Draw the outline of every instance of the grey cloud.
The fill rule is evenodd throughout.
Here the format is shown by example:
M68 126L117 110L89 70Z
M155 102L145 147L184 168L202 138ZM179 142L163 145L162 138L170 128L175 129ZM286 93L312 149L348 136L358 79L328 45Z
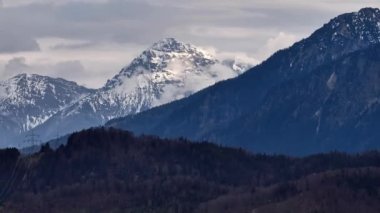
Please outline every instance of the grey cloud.
M4 67L4 71L0 74L3 79L11 77L21 73L31 73L29 74L35 73L43 75L48 75L54 77L60 77L70 79L85 78L88 74L80 61L62 61L57 63L43 64L31 64L27 63L26 57L15 57L7 62Z
M93 42L83 42L85 43L73 44L58 44L51 47L49 48L52 50L69 50L82 49L94 46L96 44Z
M168 27L176 23L187 23L183 16L190 12L179 9L173 10L167 7L153 6L144 3L124 1L110 1L106 3L99 3L77 2L59 5L35 3L18 7L4 8L0 16L0 29L6 29L11 32L16 32L20 34L27 34L34 38L47 37L56 37L74 39L82 39L94 41L133 42L147 43L152 41L152 36L155 36L154 40L160 38Z
M308 33L338 13L337 12L321 8L305 7L301 8L294 6L301 1L290 1L289 6L285 9L274 4L266 3L262 1L227 1L223 0L187 1L161 0L151 1L112 0L102 3L92 3L88 1L76 1L58 5L54 4L32 3L28 5L3 9L3 13L0 14L0 28L16 31L16 26L22 33L30 35L34 38L45 37L49 36L73 39L83 39L95 42L130 42L148 45L153 42L163 37L172 36L176 37L182 35L187 41L204 43L213 40L212 45L222 47L226 45L224 38L216 39L210 39L185 35L190 32L182 32L185 27L200 25L205 28L222 28L231 29L232 27L245 28L261 32L285 30L300 34ZM252 37L258 40L262 39L266 36ZM239 39L232 36L231 41ZM258 46L251 46L252 51ZM259 40L258 44L263 43Z
M63 61L65 62L60 62L54 65L52 68L53 69L56 76L62 76L63 78L72 79L83 77L86 75L84 66L82 64L80 61Z
M17 57L8 61L6 65L5 63L4 70L2 76L8 77L16 75L22 73L26 72L30 68L26 63L26 59L23 57Z
M343 3L339 0L317 0L310 2L303 0L239 0L235 1L227 0L85 0L4 0L4 6L0 12L0 27L4 32L0 31L0 52L37 51L38 47L36 40L50 37L86 41L79 44L59 44L41 51L51 51L64 50L73 55L78 54L76 51L85 49L91 56L91 51L100 46L119 44L130 44L148 47L154 42L165 37L175 37L181 40L200 46L209 46L216 47L219 51L238 52L262 60L274 51L308 35L329 20L340 13L354 11L362 7L371 6L379 7L380 3L375 0L347 0ZM48 67L55 76L57 68L60 73L71 73L66 70L74 70L79 73L78 78L87 78L86 73L77 63L68 69L60 69L52 65ZM106 68L90 67L93 59L79 60L95 73L105 72ZM36 65L29 64L37 73L48 73L47 67L39 67L42 71L37 70ZM119 55L119 61L125 63L126 59ZM64 59L55 58L51 61L59 61ZM282 33L287 36L278 37ZM8 36L2 35L8 31ZM134 50L125 49L129 52ZM112 61L106 63L116 63Z
M14 53L28 51L39 51L40 49L39 45L38 44L35 39L29 37L22 34L5 32L7 28L2 28L2 31L0 28L0 53Z

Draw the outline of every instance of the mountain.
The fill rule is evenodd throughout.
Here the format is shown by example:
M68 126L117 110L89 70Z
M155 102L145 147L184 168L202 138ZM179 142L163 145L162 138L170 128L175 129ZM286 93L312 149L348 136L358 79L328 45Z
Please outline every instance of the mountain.
M188 213L193 212L253 212L299 212L303 213L314 212L378 212L379 204L380 152L370 152L353 156L339 153L322 154L303 158L293 158L282 156L254 155L240 149L227 148L208 143L193 143L182 139L170 140L149 136L136 137L131 133L113 129L100 128L83 131L70 135L67 144L54 151L47 145L42 147L40 152L30 156L22 156L16 149L0 150L0 212L170 212Z
M182 100L135 115L110 121L107 126L126 129L139 133L158 135L164 137L177 137L181 136L194 140L207 140L226 145L246 148L254 152L279 153L299 155L336 150L354 152L374 148L380 148L378 127L380 121L378 104L380 76L380 46L380 10L372 8L364 8L358 12L343 14L333 19L315 32L311 36L296 43L292 47L277 52L267 60L237 78L222 82Z
M89 127L99 126L111 119L137 113L176 100L186 97L202 89L219 81L235 77L248 69L249 65L245 63L241 63L235 60L220 60L215 56L193 45L180 42L173 38L168 38L159 41L146 50L125 67L114 77L96 92L61 110L41 125L35 128L34 131L40 134L43 140L53 139L56 135L56 131L58 128L61 134L66 134Z
M0 81L0 133L2 136L0 139L1 146L6 146L8 141L15 136L25 132L43 123L60 110L68 105L89 94L94 91L81 86L80 86L73 82L58 78L51 78L46 76L23 74L21 74L4 81Z

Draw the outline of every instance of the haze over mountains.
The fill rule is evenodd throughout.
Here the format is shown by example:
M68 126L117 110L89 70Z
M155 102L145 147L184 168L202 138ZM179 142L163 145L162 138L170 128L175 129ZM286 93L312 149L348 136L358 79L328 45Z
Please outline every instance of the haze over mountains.
M135 115L111 121L108 126L126 129L137 133L152 134L164 137L177 137L181 136L194 140L206 140L230 146L243 147L255 152L264 152L300 155L335 150L354 152L369 149L380 148L379 119L380 47L380 9L364 8L358 12L339 15L307 38L289 48L278 52L261 64L234 79L219 83L188 98Z
M97 90L90 90L79 86L73 83L65 83L69 88L60 88L61 82L48 77L33 75L21 75L14 78L26 78L19 83L12 79L1 84L4 98L0 101L2 106L11 105L13 113L9 113L9 107L0 112L4 118L1 123L5 130L10 129L15 130L0 141L3 145L18 146L21 145L8 142L12 140L21 142L30 129L39 135L42 141L55 138L58 134L63 135L89 127L102 125L110 119L136 113L179 99L186 97L198 91L219 81L238 76L252 65L232 59L221 60L216 56L193 45L180 42L173 38L166 38L154 44L131 62L131 64L125 67L114 77L107 82L104 87ZM26 112L32 112L31 107L35 107L40 110L27 115ZM18 128L14 128L13 122L16 118ZM47 81L46 85L42 84L40 79ZM17 90L12 90L15 85L19 86ZM53 101L60 100L59 104ZM54 94L56 86L58 91ZM37 88L37 92L31 91ZM19 96L24 99L16 98Z

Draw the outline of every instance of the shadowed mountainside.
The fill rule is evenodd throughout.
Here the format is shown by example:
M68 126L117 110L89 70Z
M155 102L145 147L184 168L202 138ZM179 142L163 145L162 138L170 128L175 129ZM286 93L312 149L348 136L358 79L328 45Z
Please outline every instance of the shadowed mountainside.
M350 152L357 152L380 148L379 120L380 46L380 29L378 25L380 18L380 9L366 8L358 12L345 14L336 17L305 39L298 42L291 47L278 52L261 64L253 68L237 78L219 83L183 100L178 101L135 115L110 121L107 126L125 129L137 133L150 134L173 138L181 136L193 140L205 140L229 146L242 147L254 152L277 153L295 155L304 155L335 150Z

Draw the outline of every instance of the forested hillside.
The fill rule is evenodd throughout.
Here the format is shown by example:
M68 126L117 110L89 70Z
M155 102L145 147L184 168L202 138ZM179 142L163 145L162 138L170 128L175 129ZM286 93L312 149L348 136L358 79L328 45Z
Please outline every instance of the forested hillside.
M136 137L132 133L118 130L117 129L91 129L73 134L69 138L68 144L54 151L47 145L43 146L40 152L30 156L20 156L17 150L4 150L0 152L1 163L0 167L2 212L164 212L250 212L254 209L258 212L278 212L282 209L302 209L297 212L311 212L305 207L314 204L316 212L329 212L333 209L340 209L340 204L349 203L358 209L362 207L371 212L379 208L379 181L380 152L370 152L355 156L338 153L323 154L302 158L294 158L283 156L255 155L242 150L222 147L205 142L197 143L190 142L183 139L167 140L149 136ZM364 202L370 202L371 206L364 206ZM359 196L361 200L355 200L353 196ZM329 195L333 201L329 201Z

